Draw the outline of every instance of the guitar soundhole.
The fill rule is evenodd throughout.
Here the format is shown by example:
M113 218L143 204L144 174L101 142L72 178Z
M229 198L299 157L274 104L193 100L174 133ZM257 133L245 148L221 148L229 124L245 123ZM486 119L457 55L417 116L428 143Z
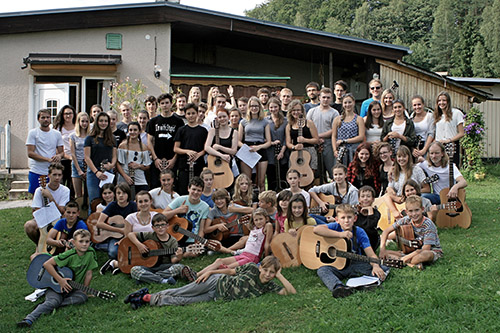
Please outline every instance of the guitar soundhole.
M219 158L216 159L214 164L217 166L220 166L222 164L222 160Z
M298 158L297 160L297 164L301 165L304 164L304 160L302 158Z

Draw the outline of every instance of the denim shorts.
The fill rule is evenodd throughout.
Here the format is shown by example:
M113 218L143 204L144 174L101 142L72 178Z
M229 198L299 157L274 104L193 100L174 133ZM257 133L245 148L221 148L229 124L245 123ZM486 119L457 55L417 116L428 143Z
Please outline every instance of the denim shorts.
M79 175L77 170L73 161L72 160L71 167L72 171L71 176L73 178L82 178ZM81 168L83 172L83 161L79 161L78 163L80 167Z

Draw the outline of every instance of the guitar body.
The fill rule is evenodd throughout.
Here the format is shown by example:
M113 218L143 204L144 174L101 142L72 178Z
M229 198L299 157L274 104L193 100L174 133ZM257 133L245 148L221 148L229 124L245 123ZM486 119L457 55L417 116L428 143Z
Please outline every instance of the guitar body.
M459 189L457 199L449 199L447 196L450 188L446 188L440 191L440 199L442 203L457 201L461 203L462 208L452 212L446 211L439 211L436 218L436 223L437 227L442 228L452 228L458 226L462 228L469 228L471 223L471 212L468 206L465 201L465 189Z
M406 240L411 241L415 239L414 231L412 225L408 224L409 225L402 225L397 227L395 231L396 233L396 241L401 251L405 254L411 253L417 249L417 247L412 247L404 244L403 240Z
M97 209L97 206L102 203L103 203L103 200L100 198L96 198L92 200L90 205L91 207L91 213L95 213Z
M309 152L305 150L300 151L293 151L290 155L289 159L290 165L289 169L294 169L298 171L301 175L300 182L300 187L305 187L311 184L314 180L314 173L310 166L311 157Z
M278 258L283 268L300 266L302 262L299 255L299 240L304 227L300 227L298 233L296 237L287 232L281 233L273 237L270 245L273 255Z
M373 206L377 208L381 215L378 224L378 228L383 231L394 223L396 219L394 217L391 213L390 209L386 202L391 199L387 193L381 197L375 199ZM406 205L405 203L399 204L393 203L399 212L405 209Z
M234 176L231 170L229 163L223 160L219 157L209 155L207 158L208 169L212 171L214 174L213 184L213 188L226 188L232 185L234 180Z
M217 229L213 231L204 235L207 239L218 240L216 241L221 241L229 236L229 232L227 231L221 231ZM217 218L214 218L212 222L212 226L213 225L224 223L227 222L222 218L221 217Z
M53 256L57 255L65 251L66 251L66 247L56 247L48 246L48 253ZM55 239L56 240L60 240L67 241L67 238L68 234L64 233L63 233L59 231L56 236Z
M314 270L327 265L332 266L340 270L347 266L349 263L349 259L334 256L335 250L338 250L350 252L351 248L350 242L348 242L343 238L328 238L314 234L314 227L305 227L301 234L299 242L299 256L302 263L305 267Z
M187 219L181 218L175 216L168 220L168 227L167 232L178 241L182 241L180 240L187 239L188 237L182 234L175 231L174 230L175 226L177 226L183 229L190 230L192 227Z
M96 212L91 214L87 219L86 223L91 235L91 239L93 243L100 243L104 241L109 238L116 238L121 239L124 235L121 233L107 230L103 229L97 227L97 222L101 213ZM107 223L115 227L124 227L124 224L119 222L122 222L123 218L121 216L117 217L112 217L108 219Z
M61 293L61 288L57 281L43 268L43 264L52 257L47 254L39 254L32 260L29 266L27 273L27 280L30 285L34 288L42 289L46 288L50 288L56 292ZM73 273L71 269L67 267L60 267L56 266L56 270L62 277L72 279L73 277Z
M88 213L89 208L88 201L88 196L84 195L83 197L76 198L75 201L78 204L80 213L79 216L80 218L84 220L88 218L89 214Z
M322 201L327 203L331 205L335 205L336 201L334 196L332 195L327 195L323 193L318 193L317 195ZM335 212L335 210L333 207L331 210L330 208L326 214L323 215L326 216L333 217ZM311 208L319 207L318 203L315 200L311 200Z
M120 242L118 249L117 259L118 261L118 266L123 273L129 274L132 267L137 266L153 267L158 261L159 257L157 256L148 256L147 254L143 255L138 249L134 243L127 237ZM153 240L146 240L143 244L147 246L151 250L160 249L160 245Z

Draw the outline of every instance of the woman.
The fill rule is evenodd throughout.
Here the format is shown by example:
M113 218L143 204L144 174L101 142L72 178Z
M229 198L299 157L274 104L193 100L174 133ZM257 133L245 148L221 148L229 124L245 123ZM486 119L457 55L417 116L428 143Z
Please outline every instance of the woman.
M117 151L118 159L117 169L119 174L118 177L118 182L125 182L130 186L135 185L135 194L143 190L148 191L148 184L146 178L145 173L149 168L152 162L150 156L148 146L139 139L140 126L138 122L132 122L128 124L128 136L126 140L121 143ZM133 179L131 176L131 172L133 169Z
M110 118L108 114L102 112L97 115L95 123L89 136L87 136L84 142L84 158L87 165L87 185L89 196L89 202L92 202L93 199L98 198L100 193L99 186L100 181L108 179L104 171L112 171L116 164L117 158L117 151L114 138L110 126Z
M193 86L190 90L188 95L188 99L187 103L193 103L197 105L201 102L201 91L199 87L195 86Z
M393 168L394 163L391 157L392 155L392 147L388 142L382 142L374 148L374 155L377 156L380 161L379 174L379 178L380 186L379 197L385 193L389 183L389 174Z
M449 94L443 91L438 94L436 101L436 106L434 114L434 122L436 126L436 133L435 140L445 144L453 143L455 145L453 161L456 165L460 165L460 157L459 140L465 135L464 128L464 115L460 110L451 107L451 98Z
M382 109L381 105L378 101L374 101L369 104L367 116L365 118L365 133L366 139L365 137L366 142L371 144L380 142L380 138L384 122L382 116Z
M61 184L67 186L71 191L71 197L73 197L74 193L72 184L71 167L72 158L71 153L70 136L75 133L75 125L77 116L75 108L69 105L64 105L60 110L55 119L54 124L54 129L61 132L63 143L64 153L63 157L60 162L64 166L63 177Z
M257 182L260 192L265 191L265 180L268 163L267 150L271 145L271 137L269 124L265 117L264 111L260 102L256 96L252 96L249 100L248 106L247 117L240 122L238 133L239 138L238 143L239 148L245 144L249 146L251 152L257 152L261 157L257 166ZM252 172L252 168L243 162L241 164L242 172L251 178Z
M210 112L214 112L216 110L212 110L214 109L216 96L219 94L219 88L215 86L212 86L209 90L207 94L207 109L206 118Z
M427 152L431 144L434 140L435 132L435 126L432 114L425 110L425 105L423 97L419 95L415 95L412 99L412 104L413 112L411 118L414 124L417 138L417 144L415 148L412 153L415 158L423 157Z
M72 160L71 169L71 174L73 186L75 193L75 198L83 197L83 192L82 181L85 177L84 156L84 143L88 133L89 123L90 125L88 114L84 112L80 112L76 118L75 133L70 135L70 148Z
M356 150L353 161L348 165L347 181L359 189L363 186L367 185L372 187L377 194L380 190L378 164L372 155L371 146L370 144L365 142L360 144Z
M132 213L128 215L125 219L125 228L126 234L133 232L149 232L153 231L151 222L153 217L158 213L154 211L151 211L152 199L151 195L146 191L143 190L138 192L136 196L137 212Z
M287 121L281 109L279 99L272 97L268 103L269 111L270 115L266 118L269 122L271 135L271 146L268 150L268 155L269 163L267 173L268 189L274 190L283 183L286 177L286 173L288 166L288 157L286 153L286 145L281 144L286 141L286 129ZM280 179L277 179L276 168L279 168L280 174Z
M393 91L391 89L388 89L384 90L381 97L382 104L382 114L384 121L388 121L389 120L394 116L393 109L393 102L395 98Z
M101 112L105 112L100 104L95 104L91 106L90 111L90 124L91 122L90 128L92 128L93 124L94 124L98 114Z
M365 137L365 124L362 117L358 116L354 111L355 107L355 98L351 93L347 93L342 100L342 113L340 117L336 117L332 126L332 145L334 154L338 161L339 149L342 145L347 150L343 157L339 162L345 165L349 165L353 158L356 149L360 142L364 141Z
M140 110L137 116L137 121L140 125L140 133L139 137L141 142L146 145L147 145L148 141L148 139L146 131L146 127L149 120L149 115L147 111L145 110Z
M417 140L415 132L415 128L412 120L406 117L404 102L398 98L393 104L394 117L384 123L381 135L381 141L388 142L393 146L393 151L397 151L400 145L407 146L411 150L416 146Z
M230 111L230 127L238 131L239 125L240 120L241 122L242 116L238 108L234 108L234 106Z

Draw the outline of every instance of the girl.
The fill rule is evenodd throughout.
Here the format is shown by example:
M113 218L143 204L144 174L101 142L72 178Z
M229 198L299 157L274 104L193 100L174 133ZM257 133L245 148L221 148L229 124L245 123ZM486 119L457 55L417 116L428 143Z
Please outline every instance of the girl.
M75 108L69 105L64 105L60 110L55 119L54 124L54 129L61 132L62 137L63 141L64 155L60 162L64 167L63 174L63 178L60 184L67 186L72 191L71 196L72 198L74 193L72 183L72 169L71 165L72 161L71 149L70 140L70 136L75 133L75 125L77 116Z
M201 91L199 87L195 86L193 86L190 90L188 96L188 103L192 103L198 105L201 101Z
M405 183L403 187L403 197L405 202L407 201L406 200L409 196L414 195L422 196L421 189L420 185L413 180L409 178ZM424 197L422 197L422 204L425 210L428 210L428 213L423 213L425 214L432 220L434 220L435 215L436 211L437 211L436 206L433 206L430 200Z
M280 102L278 98L273 97L269 99L268 106L270 115L266 118L269 122L271 135L271 147L268 148L268 155L269 163L267 171L267 181L269 189L277 189L284 181L288 163L288 158L286 155L286 145L281 145L286 139L286 130L287 121L284 116L282 111L280 109ZM280 175L281 179L276 179L276 168L280 168Z
M342 144L347 149L346 153L340 162L347 166L352 161L355 151L360 142L364 141L365 137L365 128L363 119L354 113L355 103L355 98L350 92L342 98L342 113L340 117L336 117L332 125L332 143L334 155L338 159L339 148Z
M90 111L90 121L92 125L95 124L95 119L96 121L97 115L101 112L105 112L100 104L95 104L91 106Z
M314 145L319 143L319 138L316 126L312 120L306 120L304 107L299 100L294 100L289 105L287 116L288 122L285 129L286 141L286 147L291 150L303 150L308 151L311 157L310 166L314 172L317 168L317 153L314 147ZM299 136L299 119L304 120L304 125L302 128L302 136Z
M149 191L153 201L152 204L156 209L160 209L164 210L175 198L179 197L179 194L174 191L173 187L175 176L174 172L170 169L164 169L160 175L160 179L161 187L156 188Z
M240 147L246 144L250 147L250 152L257 152L261 157L257 165L257 184L260 192L265 191L265 180L268 163L267 150L271 145L271 137L269 124L265 117L264 111L257 96L253 96L249 99L247 117L240 122L238 131L239 139L238 146ZM253 169L243 162L241 164L242 172L251 177Z
M297 170L293 169L289 169L286 175L286 177L287 181L290 186L289 190L294 194L302 194L306 201L307 206L309 207L310 205L310 194L306 191L298 186L300 186L300 179L301 175L300 174Z
M215 101L216 97L219 93L219 88L215 86L212 86L209 90L207 96L207 111L206 116L208 116L208 113L215 111L213 109L215 105Z
M463 124L464 126L464 115L460 110L451 107L451 97L447 92L443 91L438 94L436 101L436 105L434 115L434 122L436 126L436 133L435 140L444 144L451 143L455 143L455 153L453 157L453 161L456 165L460 165L459 141L465 134Z
M229 257L216 259L215 262L209 265L199 272L198 271L198 276L202 275L206 272L214 269L218 269L221 265L225 268L234 268L251 262L258 263L263 251L266 256L270 249L270 241L272 237L273 229L271 223L266 223L267 218L267 214L263 208L257 208L252 215L252 220L250 223L250 228L251 230L249 236L242 253L238 255ZM225 247L221 247L220 252L233 254L235 252Z
M394 163L391 157L392 155L392 146L386 142L381 142L375 149L374 154L379 157L380 163L379 170L379 174L378 178L379 178L380 187L379 196L383 195L385 193L389 183L389 173L391 172Z
M136 203L130 200L130 187L125 183L119 183L115 188L115 201L109 203L105 209L100 214L97 220L95 227L105 230L118 233L124 236L117 238L112 237L100 243L94 245L95 248L99 250L107 251L109 259L117 259L118 243L119 239L127 235L127 231L125 227L125 219L128 215L137 211L137 207ZM107 269L104 264L101 269L101 274L104 274Z
M412 103L413 113L411 117L414 124L417 138L417 144L412 154L416 158L425 156L431 144L434 140L435 132L436 128L434 123L432 114L425 110L425 105L423 97L419 95L417 95L412 98Z
M368 113L365 119L365 128L366 142L373 144L374 143L380 142L380 138L384 121L381 115L382 111L381 105L378 101L374 101L370 103L368 109Z
M96 212L102 212L109 204L115 200L115 196L114 192L115 190L115 186L111 183L107 183L102 186L101 191L101 199L102 201L98 204L96 208Z
M145 100L145 107L148 114L148 119L150 119L156 116L157 115L157 111L158 105L157 100L155 96L147 96L147 98Z
M406 117L405 112L405 106L402 100L399 99L393 102L393 107L394 117L384 123L381 135L381 141L388 142L393 146L393 150L397 151L399 146L402 145L406 146L411 149L416 146L417 141L414 124L412 120Z
M383 120L386 121L390 120L394 115L393 110L393 102L395 98L394 94L391 89L388 89L384 90L381 97L382 105L382 112Z
M148 190L148 185L145 174L145 171L149 169L151 162L148 146L139 139L140 127L139 123L134 121L128 124L128 136L125 142L121 143L118 149L118 162L117 169L119 174L118 178L118 182L127 182L130 186L134 185L135 187L136 193L143 190ZM130 170L133 170L134 175L133 179L130 175Z
M110 171L115 167L117 159L117 151L114 138L110 126L110 118L107 113L102 112L97 115L95 123L91 131L90 135L85 138L84 145L84 158L87 165L87 177L86 177L89 196L89 202L98 197L100 192L99 187L99 182L108 178L103 171Z
M365 185L371 186L377 194L380 190L380 185L378 177L379 175L377 161L373 158L371 150L371 145L366 142L361 144L360 144L356 150L354 159L349 165L347 175L347 180L358 189Z
M241 121L242 117L241 113L240 112L237 108L232 108L230 111L230 126L231 128L236 130L237 131L239 127L239 122Z
M142 143L146 145L147 145L148 141L148 139L146 131L146 127L149 120L149 113L145 110L140 110L137 116L137 121L140 125L140 133L139 137Z
M305 199L302 195L294 194L290 200L287 210L287 218L284 223L284 231L290 233L293 237L297 236L297 229L305 225L316 225L314 218L308 216L308 210Z
M275 234L279 233L283 233L285 230L284 224L287 217L287 213L290 199L291 199L293 195L291 191L289 190L284 190L280 192L279 193L277 197L277 211L275 217L276 225L279 227L275 229Z
M231 205L229 207L229 212L235 212L243 214L251 214L257 205L256 203L258 199L253 197L254 193L252 189L252 184L251 180L248 176L244 174L240 174L235 181L234 188L234 192Z
M84 167L84 142L88 132L89 124L89 118L88 114L84 112L80 112L76 119L75 132L70 135L70 147L72 160L71 169L71 175L76 198L83 197L84 191L82 185L82 180L85 176Z
M200 177L204 183L204 187L200 199L201 200L205 202L212 208L215 206L214 202L212 199L212 195L215 189L212 189L213 181L213 172L206 168L201 172Z

